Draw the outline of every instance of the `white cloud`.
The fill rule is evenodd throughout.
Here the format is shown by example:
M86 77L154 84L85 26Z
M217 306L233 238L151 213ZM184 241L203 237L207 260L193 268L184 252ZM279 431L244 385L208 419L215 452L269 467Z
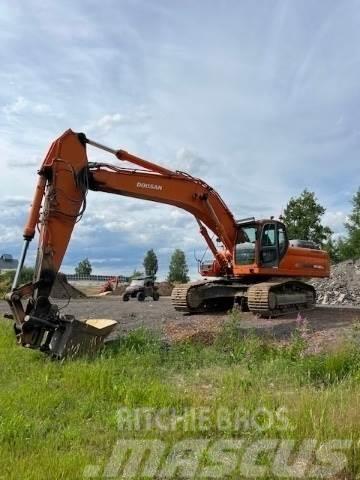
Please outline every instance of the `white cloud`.
M20 96L11 104L5 105L2 109L4 113L10 114L14 113L18 113L22 111L28 107L28 102L24 97Z
M38 159L34 158L35 159L23 160L17 160L12 162L10 161L7 162L8 167L12 169L22 168L26 168L40 166L40 163Z
M2 107L2 110L5 114L12 115L20 114L26 112L38 114L51 114L51 109L49 105L42 103L37 103L25 98L22 96L18 96L13 102L6 105Z
M12 196L4 196L1 200L0 208L4 208L21 207L23 208L29 205L29 198L24 197L19 195L14 195Z
M21 241L21 236L22 233L20 228L16 226L12 226L8 227L2 226L0 233L0 244L2 244L2 248L7 248L5 247L9 244L13 245L17 242ZM5 252L0 252L3 253Z
M34 175L36 172L36 168L33 167L39 167L42 162L39 157L38 155L27 153L27 154L19 158L19 157L8 159L6 163L9 169L27 168L30 167L33 169Z
M336 235L340 235L344 234L345 230L344 224L347 220L348 218L347 213L346 213L342 211L326 211L323 217L322 223L325 225L329 226L334 233Z
M119 125L137 125L142 124L149 120L152 117L144 111L136 111L131 114L124 114L118 113L110 114L106 114L101 117L93 122L86 125L83 129L87 132L96 131L108 132L116 126Z
M198 154L189 148L182 147L177 150L176 155L176 166L177 170L183 171L189 173L194 176L205 174L209 171L210 165L208 161L207 161Z

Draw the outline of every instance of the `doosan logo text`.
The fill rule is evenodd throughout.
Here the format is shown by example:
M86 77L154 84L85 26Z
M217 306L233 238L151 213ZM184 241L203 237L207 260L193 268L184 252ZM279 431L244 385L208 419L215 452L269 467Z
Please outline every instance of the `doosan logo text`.
M162 191L163 187L160 185L153 184L149 183L137 182L137 188L150 189L155 190Z

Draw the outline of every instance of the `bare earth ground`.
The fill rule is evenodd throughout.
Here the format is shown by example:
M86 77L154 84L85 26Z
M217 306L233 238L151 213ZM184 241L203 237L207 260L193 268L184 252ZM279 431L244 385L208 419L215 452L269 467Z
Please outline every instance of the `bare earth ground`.
M228 322L231 317L225 313L194 315L185 315L174 310L169 297L161 297L157 303L148 298L145 302L132 301L124 302L117 295L99 298L73 299L68 306L66 300L58 300L57 304L63 308L63 312L75 315L77 319L100 318L108 318L116 320L119 324L112 337L116 337L133 329L143 326L161 332L170 341L178 341L191 338L210 344L227 320ZM308 320L310 349L314 352L333 347L353 331L353 326L360 321L360 309L336 307L318 307L313 310L304 312L301 314ZM297 314L294 314L273 319L258 318L250 313L240 313L239 328L245 333L252 329L258 334L272 337L278 340L286 342L297 327ZM9 312L6 302L0 300L0 315Z

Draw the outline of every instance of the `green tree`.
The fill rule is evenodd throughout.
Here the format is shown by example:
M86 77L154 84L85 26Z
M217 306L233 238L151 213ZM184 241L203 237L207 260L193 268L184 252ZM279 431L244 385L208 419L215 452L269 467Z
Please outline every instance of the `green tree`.
M153 276L154 278L158 270L158 260L156 255L153 249L149 249L151 250L148 250L144 258L143 265L145 270L145 274L148 276Z
M335 240L330 236L327 242L323 245L323 249L329 253L330 258L333 263L338 263L341 259L340 244L340 240Z
M186 261L185 254L181 249L176 249L172 255L170 262L169 268L168 279L169 282L174 282L185 283L189 281L188 272L188 267Z
M321 220L326 210L323 206L319 204L314 192L311 192L305 189L298 198L292 197L288 203L284 211L283 220L287 228L289 237L291 239L300 239L313 241L317 244L322 246L329 241L332 233L331 229L329 227L322 225Z
M360 257L360 187L353 197L352 202L352 212L349 216L348 221L344 224L348 234L347 238L344 242L343 248L343 252L345 259L351 258L355 259Z
M75 269L75 273L78 275L88 276L91 275L92 269L91 263L90 262L88 258L83 259L85 260L80 261L78 265Z
M343 261L349 259L353 257L351 246L348 238L344 238L340 237L337 243L339 255L339 261Z

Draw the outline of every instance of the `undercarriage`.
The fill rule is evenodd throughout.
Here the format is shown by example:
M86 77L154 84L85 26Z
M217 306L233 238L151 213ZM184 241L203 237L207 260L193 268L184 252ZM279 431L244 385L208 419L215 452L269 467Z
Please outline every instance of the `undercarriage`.
M220 279L202 280L176 286L172 293L172 304L176 310L186 313L197 313L231 309L235 307L242 311L248 311L266 317L273 317L301 310L309 309L315 307L316 295L315 289L307 283L289 278L283 279L270 279L266 281L246 279L246 283L240 279L231 278L227 279Z

